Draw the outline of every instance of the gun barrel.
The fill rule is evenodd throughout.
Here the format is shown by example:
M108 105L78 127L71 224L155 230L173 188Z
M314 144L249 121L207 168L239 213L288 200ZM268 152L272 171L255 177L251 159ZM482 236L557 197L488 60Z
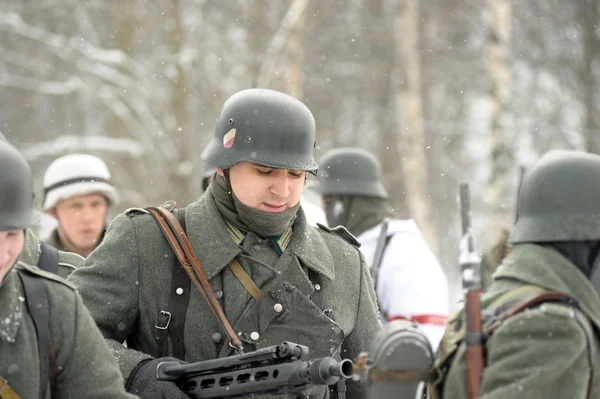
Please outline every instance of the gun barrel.
M329 356L324 358L316 359L310 364L309 371L309 376L312 382L319 385L330 385L336 383L341 378L347 379L352 377L353 371L353 362L348 359L343 360L339 362Z

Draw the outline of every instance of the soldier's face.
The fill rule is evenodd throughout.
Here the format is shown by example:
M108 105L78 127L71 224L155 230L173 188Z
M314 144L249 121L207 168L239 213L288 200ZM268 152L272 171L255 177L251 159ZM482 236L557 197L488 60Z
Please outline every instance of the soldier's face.
M102 194L89 194L87 195L77 196L59 202L52 215L58 220L61 232L75 248L85 250L90 250L95 248L98 244L105 226L105 222L108 210L108 201Z
M305 171L272 168L249 162L242 162L230 168L229 175L232 189L237 198L245 205L260 210L268 212L281 212L298 205L303 192L306 175ZM222 176L224 171L217 168L217 172Z
M0 285L8 272L12 268L23 249L24 245L24 230L14 230L12 231L0 231Z

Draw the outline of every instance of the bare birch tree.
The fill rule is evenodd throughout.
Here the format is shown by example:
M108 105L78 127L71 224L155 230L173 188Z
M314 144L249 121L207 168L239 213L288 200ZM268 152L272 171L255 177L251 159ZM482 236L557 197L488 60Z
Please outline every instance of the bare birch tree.
M407 192L407 201L410 214L418 223L433 251L437 252L438 248L435 231L430 215L430 203L427 191L428 181L426 148L423 129L421 67L419 39L420 25L419 0L406 0L397 8L395 37L397 47L405 74L401 90L397 95L395 103L396 114L399 118L398 123L401 130L399 144L403 142L406 149L401 151L404 161L404 182Z
M511 172L515 169L512 144L514 135L511 131L512 127L510 122L511 116L510 106L511 84L511 0L487 0L488 52L488 68L491 85L491 91L490 95L492 107L491 124L491 178L485 196L489 214L488 220L489 226L509 226L512 222L510 214L511 207L507 207L507 201L513 191L513 184Z

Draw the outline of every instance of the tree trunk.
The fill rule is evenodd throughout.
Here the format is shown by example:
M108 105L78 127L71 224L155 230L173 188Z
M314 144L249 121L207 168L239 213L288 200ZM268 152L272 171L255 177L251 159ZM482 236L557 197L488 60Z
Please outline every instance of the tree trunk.
M402 65L405 75L401 89L396 99L396 114L400 119L399 123L400 131L399 144L406 148L399 151L404 157L404 181L407 192L407 204L411 215L417 222L432 250L437 254L437 241L429 210L430 204L428 193L428 179L426 149L423 127L421 67L419 35L420 17L419 0L407 0L398 8L396 20L396 39Z
M304 29L306 12L302 12L299 17L290 34L285 51L287 67L285 85L285 92L290 95L300 100L303 100L304 94L304 83L305 79L304 70L305 53L304 42Z
M596 106L597 78L594 69L594 65L598 60L598 54L600 54L600 42L596 33L598 19L598 4L597 0L586 0L579 4L581 10L579 19L582 26L583 40L583 64L581 70L581 76L583 91L584 89L583 97L586 114L584 135L585 133L585 150L592 153L600 154L600 114Z
M491 85L491 96L493 107L491 126L491 176L490 183L485 193L486 202L490 213L488 220L490 226L511 226L513 219L511 210L513 206L507 207L506 202L511 196L514 181L513 176L510 172L515 169L511 140L510 127L511 64L510 55L511 27L511 9L510 0L487 0L488 11L488 68Z

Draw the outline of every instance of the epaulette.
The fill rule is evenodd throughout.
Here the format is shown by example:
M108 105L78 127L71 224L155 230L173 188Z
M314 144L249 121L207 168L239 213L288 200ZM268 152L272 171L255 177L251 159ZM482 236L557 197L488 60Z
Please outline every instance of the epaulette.
M73 290L76 290L76 287L71 283L57 275L53 273L47 272L35 266L30 265L23 262L18 262L16 266L17 267L26 272L33 275L38 276L47 280L51 280L55 282L59 283Z
M317 226L321 229L330 233L336 234L342 238L349 243L359 249L361 245L354 235L351 234L345 227L340 225L333 228L331 228L320 223L317 223Z
M171 212L175 209L176 203L176 201L172 200L168 200L159 207L161 207L166 209Z
M133 208L129 208L124 212L125 214L126 215L130 217L141 214L149 214L150 212L144 208L132 207Z
M63 266L71 267L75 269L81 267L86 259L80 255L75 253L63 251L59 251L58 265Z

